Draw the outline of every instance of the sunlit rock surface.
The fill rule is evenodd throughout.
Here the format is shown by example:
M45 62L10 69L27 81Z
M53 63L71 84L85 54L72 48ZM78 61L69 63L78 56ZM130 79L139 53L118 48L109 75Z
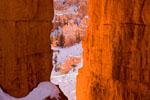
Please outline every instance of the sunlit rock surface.
M87 31L85 38L83 42L83 68L79 69L79 74L77 78L77 100L149 100L150 94L149 88L150 84L150 12L150 0L90 0L89 5L89 11L90 25Z

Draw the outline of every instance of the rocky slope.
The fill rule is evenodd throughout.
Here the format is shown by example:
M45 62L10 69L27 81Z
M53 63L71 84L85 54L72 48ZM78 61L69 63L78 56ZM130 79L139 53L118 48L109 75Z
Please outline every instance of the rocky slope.
M89 9L90 25L87 30L86 36L83 42L83 68L79 69L79 74L77 78L77 100L150 100L150 87L149 89L150 83L150 5L150 0L90 0Z
M49 39L49 35L51 31L52 25L51 21L53 17L53 1L51 0L38 0L0 0L0 85L2 89L9 94L15 97L22 97L28 94L31 90L37 86L39 82L44 81L49 81L50 79L50 75L52 68L52 53L50 50L49 43L50 43Z

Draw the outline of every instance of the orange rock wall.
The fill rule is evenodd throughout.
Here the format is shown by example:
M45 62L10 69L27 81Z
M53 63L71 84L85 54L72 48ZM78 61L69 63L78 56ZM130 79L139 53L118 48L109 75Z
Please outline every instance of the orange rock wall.
M84 48L83 57L83 68L79 69L79 74L77 78L77 100L150 100L150 5L150 0L89 0L89 11L90 25L87 30L87 32L83 42L83 50Z
M4 91L5 91L11 95L17 97L22 97L28 94L32 89L36 87L39 82L44 81L49 81L50 75L50 73L52 69L52 53L50 50L50 46L49 35L51 31L52 25L51 21L53 18L53 0L0 0L0 85Z

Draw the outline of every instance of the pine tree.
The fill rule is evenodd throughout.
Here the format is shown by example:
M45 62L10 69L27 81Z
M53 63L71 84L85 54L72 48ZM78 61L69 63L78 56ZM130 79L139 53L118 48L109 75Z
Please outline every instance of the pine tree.
M81 41L80 34L77 34L76 37L77 42L79 43Z
M64 45L64 39L65 39L63 34L61 34L60 37L60 42L59 40L60 44L60 48L61 46L63 49Z

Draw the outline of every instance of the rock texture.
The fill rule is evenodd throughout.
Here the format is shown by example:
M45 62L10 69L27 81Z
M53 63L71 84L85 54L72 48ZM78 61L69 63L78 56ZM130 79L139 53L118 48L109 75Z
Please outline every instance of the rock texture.
M83 50L84 48L83 58L84 66L79 70L79 74L77 78L77 100L150 100L150 5L150 0L90 0L89 4L89 8L90 26L88 27L86 36L83 42Z
M0 85L4 90L6 92L15 97L22 97L28 94L32 89L36 87L39 82L44 81L49 81L50 79L50 73L52 69L52 53L50 50L50 46L49 35L51 31L52 25L51 21L53 17L53 1L51 0L0 0Z

